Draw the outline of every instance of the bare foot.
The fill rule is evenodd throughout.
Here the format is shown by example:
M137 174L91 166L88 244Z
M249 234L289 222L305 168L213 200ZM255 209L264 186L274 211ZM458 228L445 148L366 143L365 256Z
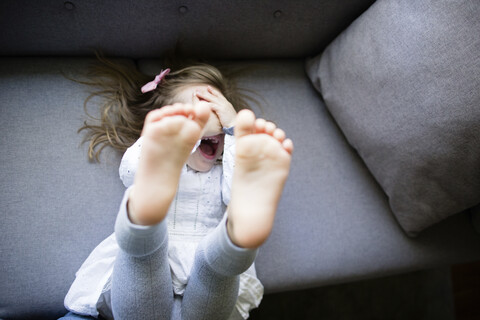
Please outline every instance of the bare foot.
M130 220L135 224L144 225L152 225L161 222L166 215L177 189L182 167L185 163L195 144L201 138L203 129L209 118L211 111L207 104L199 103L194 106L190 105L178 104L151 111L146 118L142 134L144 138L139 165L132 188L129 195L128 208Z
M235 128L236 148L235 166L232 184L232 197L228 210L227 230L230 238L235 245L246 248L257 248L267 239L271 232L277 208L285 182L289 173L293 144L290 139L285 139L285 134L283 130L277 128L273 123L260 119L256 119L252 111L243 110L237 115Z

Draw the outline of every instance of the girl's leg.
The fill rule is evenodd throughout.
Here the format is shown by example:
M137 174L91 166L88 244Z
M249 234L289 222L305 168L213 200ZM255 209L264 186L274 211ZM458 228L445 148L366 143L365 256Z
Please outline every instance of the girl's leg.
M166 222L164 221L154 226L145 227L132 224L128 218L126 210L126 195L116 221L115 231L118 243L121 249L117 256L113 273L111 294L112 304L112 311L115 319L170 319L171 312L173 305L173 291L171 275L168 260L168 242Z
M59 320L93 320L96 318L88 316L83 316L76 314L72 312L68 312L66 315L58 319Z
M257 249L247 249L238 247L233 244L228 237L225 220L223 220L215 230L204 239L200 243L196 253L194 265L184 294L181 313L182 313L182 319L194 320L192 319L219 319L227 320L234 310L238 295L239 285L239 275L248 269L254 261L257 253Z
M182 311L185 319L227 319L232 312L238 295L239 275L251 265L255 257L257 248L266 241L272 229L278 203L289 172L293 145L292 141L285 138L285 133L270 122L261 119L257 120L251 111L243 110L237 115L235 128L236 146L235 167L232 184L232 195L228 211L228 223L222 222L216 230L202 241L196 253L196 258L184 296Z
M177 104L152 111L147 115L142 133L144 138L138 168L133 185L126 194L122 203L115 227L117 241L121 249L116 259L112 281L112 309L115 319L170 319L173 305L173 290L168 259L167 226L165 218L178 186L181 170L197 140L201 137L202 131L210 116L210 108L205 104L189 105Z

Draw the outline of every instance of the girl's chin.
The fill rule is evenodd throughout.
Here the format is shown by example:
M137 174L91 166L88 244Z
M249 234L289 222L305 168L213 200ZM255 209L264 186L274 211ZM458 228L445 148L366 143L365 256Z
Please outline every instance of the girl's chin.
M204 164L199 166L195 165L196 164L192 165L187 163L188 166L192 169L199 172L207 172L211 170L213 166L213 164L209 165Z
M217 161L216 159L207 159L201 155L199 151L198 150L193 154L191 155L187 161L187 165L192 169L196 171L202 172L206 172L211 170Z

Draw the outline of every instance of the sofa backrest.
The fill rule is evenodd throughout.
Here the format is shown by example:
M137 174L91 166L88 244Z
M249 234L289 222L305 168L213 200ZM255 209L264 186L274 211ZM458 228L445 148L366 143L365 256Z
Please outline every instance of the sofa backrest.
M217 0L199 1L103 0L71 1L41 0L37 1L19 0L5 0L0 2L0 56L77 56L92 55L93 49L100 49L108 56L117 56L133 58L162 56L176 46L182 54L199 58L245 59L252 58L297 58L317 54L357 17L372 4L375 0L308 0L302 1L280 0L258 1L254 0L234 1Z

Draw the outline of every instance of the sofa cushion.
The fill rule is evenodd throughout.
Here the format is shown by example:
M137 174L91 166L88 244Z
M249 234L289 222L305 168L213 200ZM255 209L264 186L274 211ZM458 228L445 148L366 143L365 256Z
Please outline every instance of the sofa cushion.
M464 1L405 1L387 0L377 2L334 41L323 54L308 61L307 66L308 73L315 86L321 93L329 110L351 144L356 149L388 196L390 205L398 221L408 234L413 235L454 214L480 203L480 36L480 2L474 0Z

